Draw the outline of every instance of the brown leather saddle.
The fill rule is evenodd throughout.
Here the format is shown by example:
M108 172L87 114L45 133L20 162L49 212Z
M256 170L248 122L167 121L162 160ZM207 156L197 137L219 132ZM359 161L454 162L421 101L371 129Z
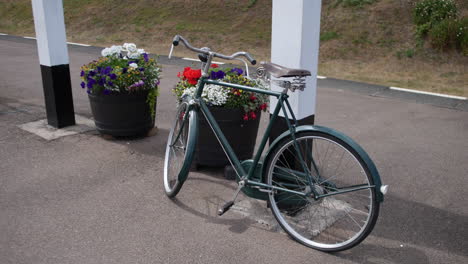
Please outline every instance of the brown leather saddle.
M309 76L311 75L310 71L303 69L298 69L288 68L274 63L268 62L261 62L261 66L274 77L278 78L285 77L298 77Z

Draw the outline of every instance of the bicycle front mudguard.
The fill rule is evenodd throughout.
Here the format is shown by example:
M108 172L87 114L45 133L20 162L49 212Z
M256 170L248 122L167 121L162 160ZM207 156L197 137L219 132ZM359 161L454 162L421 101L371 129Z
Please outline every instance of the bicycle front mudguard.
M312 131L327 134L337 138L345 143L355 150L367 167L372 177L375 186L376 198L377 202L382 202L383 200L384 194L381 189L382 185L379 173L375 165L363 148L361 147L353 140L351 138L340 132L330 128L320 126L306 125L296 127L296 133L308 131ZM278 137L274 141L270 146L264 159L264 165L271 157L272 151L281 140L292 135L289 130L283 133ZM264 167L264 176L266 172Z
M193 159L194 159L196 144L198 137L198 109L194 107L190 107L189 126L189 133L188 137L190 138L186 147L185 158L184 164L183 164L180 172L178 176L178 180L183 183L187 179Z

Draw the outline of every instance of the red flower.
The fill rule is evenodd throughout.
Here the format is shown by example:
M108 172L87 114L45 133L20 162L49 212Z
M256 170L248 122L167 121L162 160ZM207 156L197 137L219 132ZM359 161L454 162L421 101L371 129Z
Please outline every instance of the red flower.
M243 119L244 120L246 121L250 119L249 118L247 114L244 114Z
M256 96L252 95L251 94L250 99L251 101L255 101L257 99Z
M195 70L191 69L190 67L186 67L184 70L183 75L185 80L187 80L190 84L195 85L197 84L198 80L201 76L201 69Z
M264 103L260 105L260 110L265 110L267 108L267 104L265 103Z
M253 112L250 112L250 117L253 121L254 120L256 119L256 115L255 112L251 111Z
M211 67L213 68L217 68L220 66L217 64L211 64Z

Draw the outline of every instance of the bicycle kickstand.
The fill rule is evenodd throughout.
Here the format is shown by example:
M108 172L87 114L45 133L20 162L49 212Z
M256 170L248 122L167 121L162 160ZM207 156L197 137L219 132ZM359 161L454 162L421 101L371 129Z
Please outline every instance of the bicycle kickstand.
M236 200L238 195L241 190L245 185L245 180L240 180L242 181L239 181L237 190L236 190L232 200L225 203L218 211L218 216L221 216L226 212L234 205L235 201Z

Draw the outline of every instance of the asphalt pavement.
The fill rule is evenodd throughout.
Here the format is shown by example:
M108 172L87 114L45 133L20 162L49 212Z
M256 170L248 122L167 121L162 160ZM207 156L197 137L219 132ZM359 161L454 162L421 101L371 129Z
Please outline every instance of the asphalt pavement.
M466 201L468 182L468 110L466 100L405 93L379 86L331 79L318 80L316 124L332 127L352 137L366 150L375 162L384 183L391 187L381 208L381 213L375 229L363 243L348 251L329 254L307 248L295 242L282 232L275 231L251 217L230 211L221 217L216 216L216 209L233 194L235 184L222 178L222 170L206 168L192 173L175 201L168 199L163 192L162 172L166 139L176 104L170 90L177 81L176 73L192 62L160 58L163 68L160 97L158 101L156 123L158 129L155 135L137 139L115 139L101 136L94 129L48 141L21 128L24 124L46 118L40 71L35 41L11 36L0 36L0 166L0 263L245 263L468 263L468 205ZM69 54L75 113L86 118L92 117L86 93L79 86L79 67L100 55L100 48L69 45Z

